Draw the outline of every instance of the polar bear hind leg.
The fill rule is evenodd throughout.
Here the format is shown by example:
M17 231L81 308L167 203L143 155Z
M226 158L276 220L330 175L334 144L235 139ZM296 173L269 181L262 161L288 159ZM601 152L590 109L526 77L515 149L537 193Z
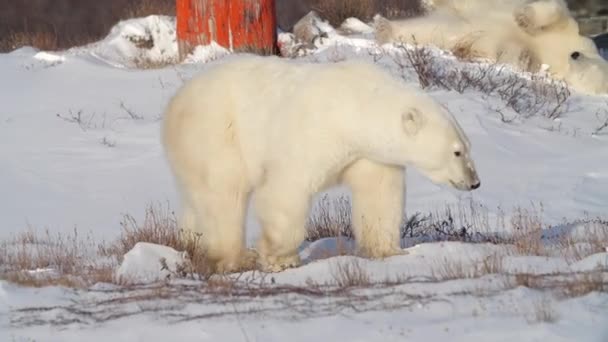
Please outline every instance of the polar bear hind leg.
M252 255L245 250L244 235L244 223L247 201L250 190L250 186L244 182L245 177L240 174L243 168L236 157L229 157L233 154L227 153L211 168L193 168L186 174L182 175L181 179L184 184L183 193L181 224L186 234L184 238L196 238L206 256L211 271L215 273L230 273L254 267L254 260ZM220 167L217 163L224 163L225 167Z

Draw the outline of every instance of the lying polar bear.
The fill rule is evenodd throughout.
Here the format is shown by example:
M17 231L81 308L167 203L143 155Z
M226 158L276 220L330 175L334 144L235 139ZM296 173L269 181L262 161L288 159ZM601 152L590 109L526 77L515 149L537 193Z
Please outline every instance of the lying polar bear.
M608 94L608 61L603 59L594 43L590 38L580 35L578 24L571 15L564 0L432 0L430 12L426 15L402 20L390 21L380 16L375 16L376 39L381 44L396 42L431 44L447 50L452 50L460 46L470 46L471 52L474 56L512 65L522 70L531 71L538 71L543 64L548 66L550 74L565 81L576 90L592 94Z

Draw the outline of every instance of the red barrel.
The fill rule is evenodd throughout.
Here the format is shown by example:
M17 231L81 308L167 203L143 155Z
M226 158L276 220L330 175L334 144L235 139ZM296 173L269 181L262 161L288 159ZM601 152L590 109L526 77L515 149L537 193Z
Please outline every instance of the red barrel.
M195 46L208 44L213 41L220 45L233 51L246 51L261 54L277 54L277 26L275 6L275 0L176 0L177 28L177 35L180 57L185 57Z

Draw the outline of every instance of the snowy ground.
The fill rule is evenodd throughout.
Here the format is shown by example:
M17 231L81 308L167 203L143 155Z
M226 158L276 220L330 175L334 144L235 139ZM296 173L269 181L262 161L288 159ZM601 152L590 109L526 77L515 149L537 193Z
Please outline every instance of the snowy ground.
M174 280L167 286L117 288L106 283L79 290L56 287L27 288L0 281L0 341L80 341L85 340L162 341L176 338L183 341L307 341L311 340L384 341L434 340L477 341L608 341L608 297L606 289L575 297L540 290L509 278L508 274L521 272L544 275L552 285L553 277L571 278L589 271L606 280L608 253L598 251L577 261L564 255L528 256L507 246L450 242L419 244L409 248L411 254L382 261L372 261L346 256L315 260L315 250L325 247L334 252L331 240L323 240L301 249L306 265L273 276L273 281L251 274L243 286L279 287L270 295L245 294L228 296L202 290L200 281ZM234 58L218 47L199 48L185 63L150 69L135 68L144 64L160 64L174 60L176 49L172 18L151 17L120 23L103 42L58 53L47 53L25 48L0 56L0 100L4 106L0 114L0 213L4 224L0 239L6 239L29 228L67 233L76 229L97 239L113 239L121 232L119 222L125 212L140 218L149 202L167 202L177 210L176 193L160 144L159 131L164 104L182 82L206 67L213 59ZM431 88L428 92L452 111L470 138L482 185L476 192L462 193L431 183L413 170L408 173L408 214L440 210L447 205L471 204L487 217L488 229L501 233L511 228L498 219L511 217L515 207L542 207L542 221L551 226L588 217L605 217L608 204L608 128L600 129L608 119L608 96L589 97L573 93L561 109L559 117L550 119L537 114L525 119L498 97L471 90L460 92ZM380 58L368 32L348 38L331 34L313 54L298 58L314 62L330 62L346 58L374 59L401 78L402 72L388 55ZM386 279L401 279L394 284L335 291L325 287L308 285L335 283L340 263L352 264L354 259L373 284L386 283ZM449 268L473 270L491 255L500 255L496 271L473 274L445 270ZM437 52L436 59L446 67L473 70L480 64L460 62ZM557 230L581 244L587 243L579 226L566 225ZM250 243L257 235L258 227L252 215L247 225ZM153 41L151 49L134 47L133 41ZM408 81L419 84L412 70L403 71ZM320 288L319 292L303 293L299 288ZM529 76L505 71L506 75L524 79ZM347 194L346 189L333 189L330 193ZM297 287L282 294L280 286ZM398 49L386 47L389 52L400 53ZM125 33L142 39L125 38Z

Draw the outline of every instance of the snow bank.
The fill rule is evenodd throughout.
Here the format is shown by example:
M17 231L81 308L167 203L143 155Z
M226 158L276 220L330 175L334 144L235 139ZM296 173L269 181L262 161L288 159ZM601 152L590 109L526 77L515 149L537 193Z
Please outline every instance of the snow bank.
M585 258L571 265L573 271L583 272L587 272L594 271L598 269L608 269L608 253L596 253Z
M53 64L60 63L64 62L66 58L65 57L60 55L42 51L43 52L39 52L34 55L34 59L35 59Z
M359 18L350 17L345 20L340 27L341 29L351 33L372 33L374 32L374 28L358 19Z
M95 45L91 53L97 57L116 67L135 67L139 63L161 63L175 61L178 55L178 49L176 33L176 17L166 16L152 15L147 17L125 20L118 23L113 27L107 37Z
M183 62L185 64L189 64L204 63L212 61L223 57L230 54L230 51L227 49L212 41L211 44L204 46L197 46L193 51L193 52L186 57Z

